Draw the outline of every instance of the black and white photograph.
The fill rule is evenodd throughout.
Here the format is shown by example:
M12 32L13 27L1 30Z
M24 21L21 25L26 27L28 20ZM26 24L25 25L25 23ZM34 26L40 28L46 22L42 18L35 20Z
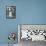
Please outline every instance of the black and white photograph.
M6 6L6 19L16 19L16 6Z

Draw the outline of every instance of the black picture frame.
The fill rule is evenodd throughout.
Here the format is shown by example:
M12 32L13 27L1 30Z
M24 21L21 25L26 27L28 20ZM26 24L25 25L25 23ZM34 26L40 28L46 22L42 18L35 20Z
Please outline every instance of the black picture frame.
M16 19L16 6L6 6L6 19Z

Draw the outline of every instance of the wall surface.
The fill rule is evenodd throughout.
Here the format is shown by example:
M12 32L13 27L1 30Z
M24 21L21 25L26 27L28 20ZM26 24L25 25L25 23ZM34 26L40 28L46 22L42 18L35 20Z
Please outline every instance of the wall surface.
M18 32L17 28L17 24L46 24L46 0L0 0L0 44L7 44L8 43L8 39L7 39L9 32L16 32L17 33ZM11 5L15 5L16 7L16 19L6 19L6 6L10 6ZM17 38L16 41L17 43Z

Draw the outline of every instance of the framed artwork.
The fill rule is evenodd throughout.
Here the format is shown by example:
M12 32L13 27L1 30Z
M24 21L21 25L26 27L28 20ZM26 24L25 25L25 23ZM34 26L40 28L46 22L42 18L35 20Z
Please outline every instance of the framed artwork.
M18 36L20 40L19 41L23 40L27 40L36 41L46 41L46 25L37 25L25 24L22 24L18 25L18 33L19 35Z
M6 19L16 19L16 6L6 6Z

